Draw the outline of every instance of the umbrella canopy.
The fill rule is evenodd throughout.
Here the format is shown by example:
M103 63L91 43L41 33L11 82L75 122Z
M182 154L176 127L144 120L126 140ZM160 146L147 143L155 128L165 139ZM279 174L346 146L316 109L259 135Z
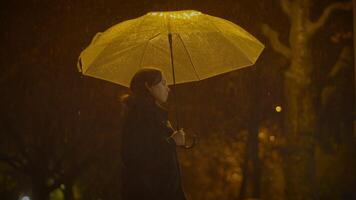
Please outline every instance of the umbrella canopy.
M187 11L161 12L150 12L143 16L117 24L102 33L97 33L88 47L80 54L79 63L79 70L85 75L113 82L128 87L131 79L136 71L144 67L155 67L161 69L166 76L168 84L196 81L248 66L253 65L265 46L254 37L239 26L229 21L192 10ZM172 56L174 59L174 69L172 66ZM171 38L171 44L168 36L169 34Z

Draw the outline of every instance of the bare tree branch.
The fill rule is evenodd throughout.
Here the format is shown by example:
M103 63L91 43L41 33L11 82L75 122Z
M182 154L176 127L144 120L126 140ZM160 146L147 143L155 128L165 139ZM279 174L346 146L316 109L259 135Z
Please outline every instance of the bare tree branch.
M278 0L280 1L280 5L283 11L287 16L291 18L292 16L291 10L292 4L290 1L291 0Z
M333 67L332 68L328 75L328 78L332 78L336 76L342 69L348 66L351 66L352 60L352 50L350 46L346 46L345 48L344 46L339 56L337 61Z
M351 10L353 6L352 0L347 2L340 2L334 3L330 5L326 8L325 9L319 19L315 22L310 23L309 26L309 31L313 33L318 30L318 29L324 25L334 11L341 10Z
M329 79L323 84L325 84L321 92L321 105L324 107L330 102L332 101L332 98L337 90L337 86L332 81L336 79L335 78L340 72L342 70L348 67L353 67L352 64L352 47L348 46L345 47L344 46L339 56L337 61L332 68L327 77Z
M272 48L277 52L289 59L291 58L291 49L287 46L281 43L281 42L279 39L279 33L271 28L266 24L263 24L262 27L262 31L265 36L270 40Z

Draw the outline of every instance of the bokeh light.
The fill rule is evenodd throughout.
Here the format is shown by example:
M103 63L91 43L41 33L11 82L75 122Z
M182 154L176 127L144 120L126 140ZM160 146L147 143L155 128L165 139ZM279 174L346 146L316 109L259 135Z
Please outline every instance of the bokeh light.
M23 196L19 199L22 200L31 200L30 197L26 196Z
M282 107L280 106L276 106L275 108L276 112L281 112L282 111Z

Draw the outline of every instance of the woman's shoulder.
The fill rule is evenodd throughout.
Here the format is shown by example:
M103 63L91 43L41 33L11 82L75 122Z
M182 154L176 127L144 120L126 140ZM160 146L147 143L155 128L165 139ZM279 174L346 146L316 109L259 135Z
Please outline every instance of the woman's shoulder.
M125 119L128 121L134 121L138 122L145 121L151 121L153 118L154 120L155 112L153 108L149 107L143 105L137 104L136 105L126 106L127 107L123 108L124 112L123 117Z

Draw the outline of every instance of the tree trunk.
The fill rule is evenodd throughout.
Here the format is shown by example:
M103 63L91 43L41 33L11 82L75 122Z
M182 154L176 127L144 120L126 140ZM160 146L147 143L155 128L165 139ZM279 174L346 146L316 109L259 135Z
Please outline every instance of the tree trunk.
M301 200L316 199L315 187L315 160L314 156L315 144L315 136L317 129L316 118L317 120L316 99L317 92L315 86L313 78L314 68L312 61L310 42L311 36L306 26L308 24L310 4L310 0L300 0L298 4L295 4L295 16L292 20L290 36L290 41L292 49L292 54L291 65L285 73L284 82L284 90L286 106L285 121L285 130L288 145L287 149L285 174L286 176L286 194L288 199L293 200Z
M254 69L252 72L252 80L255 84L255 88L250 102L253 102L251 108L252 106L251 115L249 121L249 128L247 139L246 150L243 167L242 166L243 174L243 178L240 191L238 198L240 200L249 198L258 199L260 198L261 171L261 164L259 156L259 147L258 134L260 119L260 105L259 101L260 91L260 78L258 69Z
M317 198L315 192L314 184L315 180L315 172L314 167L315 163L314 156L316 125L315 96L315 92L311 89L309 85L302 82L299 82L291 76L286 75L285 80L286 108L285 128L287 136L288 149L286 157L286 169L285 173L286 177L286 192L288 199L302 200L313 199Z
M312 0L279 0L283 12L287 15L290 20L291 26L289 34L289 46L282 43L279 39L279 33L273 30L267 25L262 26L262 30L269 39L274 50L286 57L291 63L284 75L285 113L284 127L287 140L288 151L286 153L285 159L286 191L287 199L292 200L299 200L318 199L318 194L315 189L315 138L318 130L317 121L317 117L318 113L316 107L318 93L316 87L315 81L313 77L316 68L313 63L313 59L311 53L310 41L317 31L323 26L334 11L339 10L348 10L352 9L352 1L336 2L326 7L320 17L316 20L311 20L310 15Z
M245 155L243 167L242 166L243 177L238 198L240 200L251 198L259 199L260 197L260 183L261 176L260 161L258 155L258 138L257 136L258 130L251 130L251 128L248 136Z

